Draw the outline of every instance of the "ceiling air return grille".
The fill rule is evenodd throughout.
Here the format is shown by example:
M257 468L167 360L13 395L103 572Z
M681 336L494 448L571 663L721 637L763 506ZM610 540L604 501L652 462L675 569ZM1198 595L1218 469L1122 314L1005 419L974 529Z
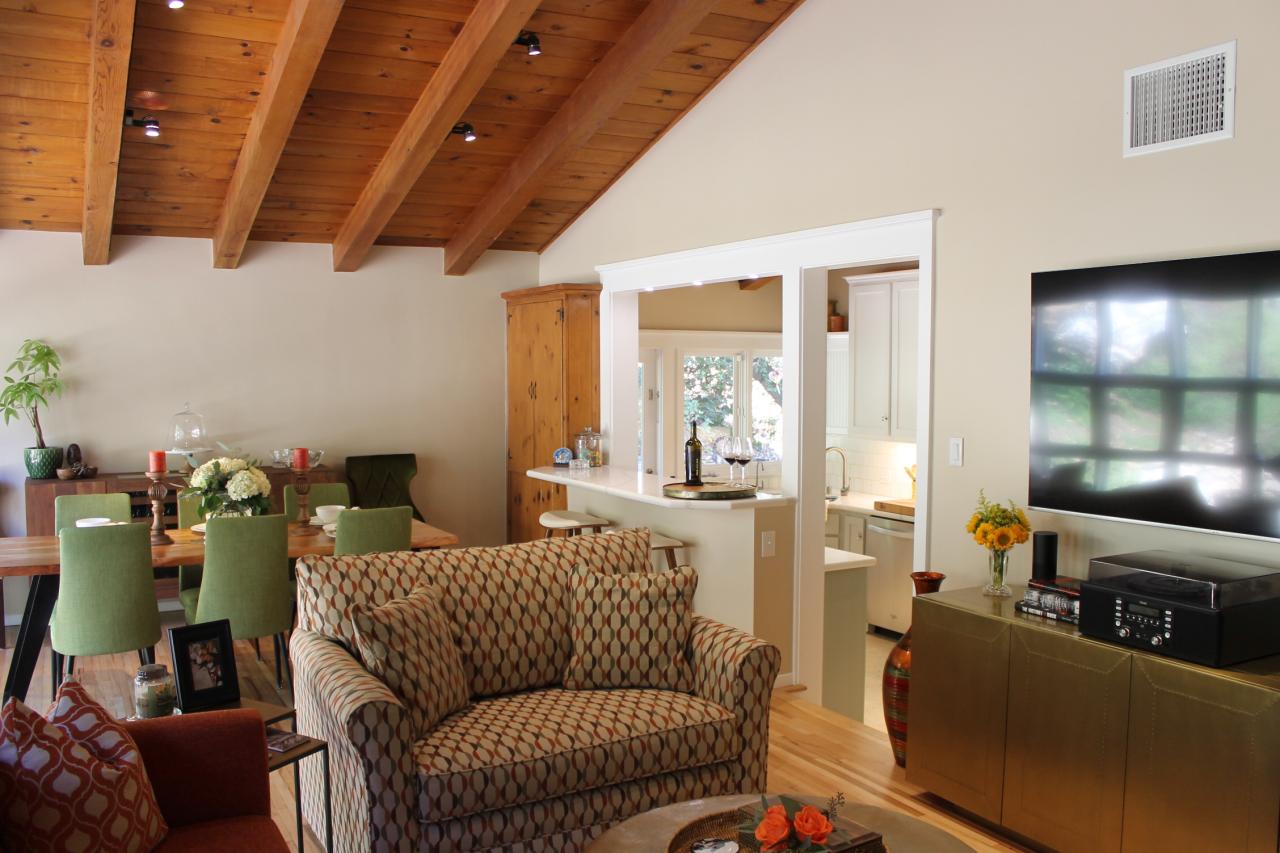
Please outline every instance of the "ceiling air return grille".
M1131 156L1233 137L1234 126L1236 42L1232 42L1126 71L1124 96L1125 112L1124 156Z

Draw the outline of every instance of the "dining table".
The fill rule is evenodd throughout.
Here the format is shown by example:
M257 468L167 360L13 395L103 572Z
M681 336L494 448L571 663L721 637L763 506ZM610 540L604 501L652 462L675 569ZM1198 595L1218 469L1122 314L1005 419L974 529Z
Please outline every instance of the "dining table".
M40 654L58 592L60 553L58 536L0 537L0 577L30 577L30 585L22 619L6 677L3 695L5 702L12 696L24 702ZM153 569L204 564L204 535L188 528L166 530L173 543L151 546ZM319 527L303 523L288 525L288 557L293 558L332 555L335 549L335 539ZM412 521L410 547L415 550L449 547L458 544L457 535L417 520Z

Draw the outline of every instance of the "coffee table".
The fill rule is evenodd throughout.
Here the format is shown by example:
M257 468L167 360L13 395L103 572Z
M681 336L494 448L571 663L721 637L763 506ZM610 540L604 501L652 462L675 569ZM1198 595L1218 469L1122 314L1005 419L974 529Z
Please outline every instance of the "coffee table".
M594 841L587 849L588 853L652 853L665 850L665 844L681 829L693 821L710 814L760 804L760 795L730 795L682 802L652 810L635 816L611 828ZM972 848L940 829L903 813L871 805L848 803L839 811L841 815L881 834L886 847L893 853L975 853ZM815 797L795 797L800 801L818 806L826 804Z

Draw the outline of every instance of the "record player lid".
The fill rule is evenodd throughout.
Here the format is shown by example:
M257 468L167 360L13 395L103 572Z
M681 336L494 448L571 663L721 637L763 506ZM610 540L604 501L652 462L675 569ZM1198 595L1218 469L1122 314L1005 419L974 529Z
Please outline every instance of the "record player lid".
M1189 601L1216 608L1280 597L1280 569L1218 558L1167 551L1154 550L1090 559L1089 579L1111 587L1159 598Z

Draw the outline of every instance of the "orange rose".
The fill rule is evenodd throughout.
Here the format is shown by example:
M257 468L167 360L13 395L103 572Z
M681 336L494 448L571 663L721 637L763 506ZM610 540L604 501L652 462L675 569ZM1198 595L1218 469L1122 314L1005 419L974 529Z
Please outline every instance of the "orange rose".
M824 844L834 828L832 824L820 810L812 806L805 805L795 816L794 823L797 838L802 841L810 841L815 844Z
M783 805L776 805L768 808L763 818L755 830L755 838L761 842L762 851L776 851L785 850L791 833L791 824Z

